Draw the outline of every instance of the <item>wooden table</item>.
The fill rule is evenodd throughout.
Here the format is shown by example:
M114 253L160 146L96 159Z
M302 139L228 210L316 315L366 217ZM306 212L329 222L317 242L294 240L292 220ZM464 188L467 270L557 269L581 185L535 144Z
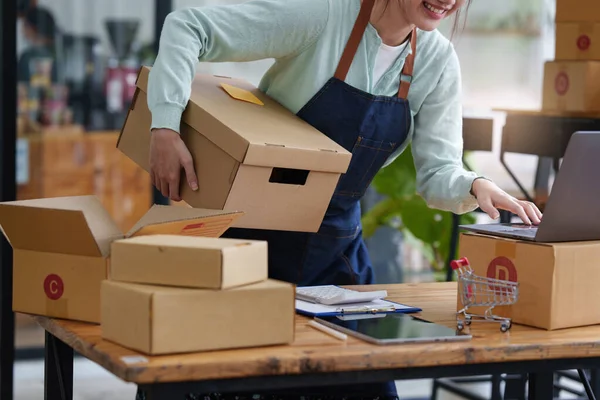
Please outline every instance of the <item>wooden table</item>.
M596 368L600 362L600 326L554 331L547 331L515 325L504 335L496 324L474 324L470 327L473 340L460 343L437 343L385 346L375 346L350 337L345 343L318 331L305 324L309 320L298 315L296 339L294 345L180 355L148 357L101 339L101 327L88 324L40 317L34 318L46 331L46 399L72 400L72 387L73 349L125 381L136 383L147 392L148 399L183 399L184 394L191 392L235 391L293 387L407 379L467 376L504 373L529 373L529 399L552 399L552 372L558 370ZM423 308L421 315L424 319L455 327L456 282L443 283L386 285L390 299Z

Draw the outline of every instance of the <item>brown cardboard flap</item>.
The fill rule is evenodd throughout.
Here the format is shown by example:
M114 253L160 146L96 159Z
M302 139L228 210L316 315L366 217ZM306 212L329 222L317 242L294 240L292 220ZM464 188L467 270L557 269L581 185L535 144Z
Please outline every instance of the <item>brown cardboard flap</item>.
M46 252L90 256L108 256L110 252L110 244L113 240L121 238L123 235L95 195L71 197L53 198L0 203L0 224L5 235L13 247L17 249L40 251Z
M134 226L125 236L130 237L155 234L172 234L192 236L198 236L219 237L232 225L235 220L243 215L243 212L232 212L183 207L167 206L154 205Z
M198 74L193 81L193 88L188 105L182 117L182 122L190 126L238 161L250 165L266 167L280 167L325 172L346 173L351 157L351 153L248 82L243 80L226 77ZM222 87L222 83L247 90L263 102L263 106L232 98ZM142 67L138 76L137 85L142 91L147 92L149 67Z

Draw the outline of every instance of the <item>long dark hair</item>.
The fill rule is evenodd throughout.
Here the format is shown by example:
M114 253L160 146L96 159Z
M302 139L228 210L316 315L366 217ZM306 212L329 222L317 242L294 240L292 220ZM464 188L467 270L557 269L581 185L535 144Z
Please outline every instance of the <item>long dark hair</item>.
M464 20L462 28L464 29L468 12L468 9L470 5L472 0L465 0L465 5L456 11L453 17L454 19L450 40L452 40L458 30L460 20L462 11L465 10ZM393 1L391 0L387 0L386 3L384 10L385 11L389 5L390 1ZM401 0L396 0L399 1L403 1Z

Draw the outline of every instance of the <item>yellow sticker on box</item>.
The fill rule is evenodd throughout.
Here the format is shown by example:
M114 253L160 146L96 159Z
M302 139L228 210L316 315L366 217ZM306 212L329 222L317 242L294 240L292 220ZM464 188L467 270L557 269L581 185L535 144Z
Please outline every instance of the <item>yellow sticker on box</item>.
M234 86L223 83L221 85L226 92L232 97L236 99L246 101L255 104L263 106L265 104L260 100L255 95L248 91Z

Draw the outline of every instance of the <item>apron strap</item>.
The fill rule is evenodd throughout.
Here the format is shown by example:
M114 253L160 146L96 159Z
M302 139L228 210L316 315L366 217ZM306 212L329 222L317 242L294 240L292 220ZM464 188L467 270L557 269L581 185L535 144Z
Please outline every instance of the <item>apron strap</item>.
M415 27L411 33L410 43L411 49L411 53L406 58L404 66L401 75L404 75L410 79L408 81L400 80L400 86L398 94L398 98L407 99L408 94L413 75L414 65L414 59L416 54L416 50L417 32Z
M370 19L375 0L363 0L359 14L356 20L352 31L341 58L334 76L341 81L345 81L353 60Z
M337 68L334 77L342 81L345 81L350 68L363 36L370 19L375 0L363 0L359 14L356 20L349 38ZM408 77L409 81L400 80L400 87L398 93L398 97L406 100L413 74L414 63L414 59L416 52L416 46L417 34L415 28L411 33L410 43L411 47L411 53L407 57L401 74Z

